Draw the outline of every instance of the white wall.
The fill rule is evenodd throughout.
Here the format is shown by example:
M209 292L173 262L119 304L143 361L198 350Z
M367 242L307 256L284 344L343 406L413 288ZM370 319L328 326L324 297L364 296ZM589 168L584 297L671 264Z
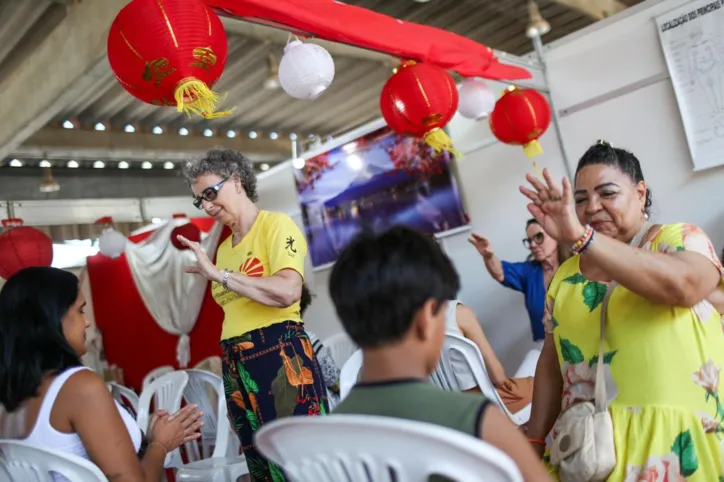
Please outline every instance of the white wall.
M653 191L654 219L665 223L683 221L699 225L708 233L719 252L724 244L724 168L720 167L694 173L672 85L667 70L653 18L689 2L683 0L649 0L612 18L551 44L546 54L553 98L559 110L576 111L561 118L561 128L568 153L577 158L598 138L604 138L616 146L629 149L639 158L646 179Z

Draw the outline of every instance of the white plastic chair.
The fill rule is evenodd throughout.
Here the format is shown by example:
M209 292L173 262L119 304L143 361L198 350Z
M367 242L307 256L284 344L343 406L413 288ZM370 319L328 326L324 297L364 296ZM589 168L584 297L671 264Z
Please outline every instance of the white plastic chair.
M343 367L344 365L355 351L359 348L346 333L339 333L330 337L323 341L323 345L328 348L333 359L338 367Z
M357 383L363 360L362 350L359 349L353 353L342 367L340 374L340 399L343 400L349 393L353 386Z
M139 397L136 392L129 388L114 382L110 382L109 384L113 398L124 407L127 403L131 405L135 415L137 416L139 411Z
M456 378L450 362L451 355L463 358L469 367L478 386L486 397L498 405L501 410L518 426L527 423L530 417L531 403L514 414L510 413L503 402L493 384L487 372L481 353L475 344L469 340L459 335L451 333L446 333L440 360L430 377L430 382L441 389L451 391L459 391L460 387Z
M205 435L213 438L214 449L210 458L193 461L179 467L176 474L176 482L215 482L236 481L238 477L249 473L245 457L238 455L238 445L231 443L230 437L237 438L232 432L228 420L223 380L212 373L201 370L190 369L185 371L189 378L184 394L188 403L196 403L205 414L203 418L205 424L202 428L202 442L203 452L206 456L210 447L207 446L208 441L203 439ZM206 387L209 383L216 391L216 407L212 407L208 399ZM236 447L236 454L229 453L232 447ZM210 431L204 432L208 425L212 426Z
M142 382L142 391L146 389L146 387L156 379L164 375L175 371L173 367L169 365L161 366L154 369L148 372L144 378Z
M81 457L53 449L37 447L20 441L12 440L0 440L0 479L4 482L16 481L29 482L46 482L54 480L51 472L61 475L71 482L107 482L107 478L99 468L88 460ZM4 478L6 473L9 479Z
M180 409L184 390L188 382L189 377L185 371L174 371L157 378L146 387L142 392L139 400L137 416L137 423L141 430L145 433L147 432L150 419L150 410L152 398L155 403L154 410L167 410L171 415ZM182 461L179 449L178 448L167 455L165 462L165 467L177 467L182 465Z
M538 361L541 354L541 350L537 349L531 349L525 356L514 376L516 378L534 377Z
M331 415L326 417L290 417L274 421L262 427L255 437L255 444L263 455L282 468L291 482L415 482L428 480L429 476L437 474L459 482L479 481L494 482L522 482L522 476L513 461L497 448L470 436L447 428L420 422L384 417L353 415Z

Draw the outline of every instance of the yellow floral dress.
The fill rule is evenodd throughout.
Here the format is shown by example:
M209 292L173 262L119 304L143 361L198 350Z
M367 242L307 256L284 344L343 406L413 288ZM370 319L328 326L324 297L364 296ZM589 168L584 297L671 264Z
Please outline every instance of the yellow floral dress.
M724 390L720 389L719 376L724 359L724 320L709 302L703 301L693 308L673 307L651 302L618 285L610 298L605 336L605 379L615 433L617 465L608 480L630 482L676 482L685 480L695 482L724 482ZM563 379L562 410L575 402L593 400L599 338L600 310L607 288L605 284L588 280L581 274L579 266L580 257L575 256L561 266L550 285L546 302L545 329L554 338ZM663 225L643 248L658 252L690 251L699 253L710 259L724 277L721 264L709 239L701 229L686 224Z

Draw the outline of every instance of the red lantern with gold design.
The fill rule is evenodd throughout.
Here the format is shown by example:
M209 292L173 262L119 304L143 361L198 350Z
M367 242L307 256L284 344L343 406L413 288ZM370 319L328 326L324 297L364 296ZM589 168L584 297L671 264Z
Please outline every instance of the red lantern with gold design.
M226 62L228 46L225 32L219 17L200 0L133 0L118 13L111 26L107 44L108 56L112 70L121 85L133 96L145 102L160 106L176 106L179 112L194 113L207 118L221 117L231 112L215 112L219 101L218 95L211 90L222 74Z
M533 89L521 88L512 86L506 90L498 101L489 117L490 128L497 139L504 143L523 146L525 154L529 157L533 157L543 152L538 140L547 130L551 121L551 110L549 104L543 95Z
M391 129L400 134L422 138L437 151L452 150L452 142L443 129L456 113L458 105L458 90L452 77L443 69L434 65L407 61L402 64L388 80L383 88L380 99L380 107L384 118Z
M2 220L2 225L5 230L0 236L0 277L7 280L14 274L24 268L39 266L46 267L51 266L53 257L53 244L51 238L44 233L31 227L24 226L21 219L13 218Z

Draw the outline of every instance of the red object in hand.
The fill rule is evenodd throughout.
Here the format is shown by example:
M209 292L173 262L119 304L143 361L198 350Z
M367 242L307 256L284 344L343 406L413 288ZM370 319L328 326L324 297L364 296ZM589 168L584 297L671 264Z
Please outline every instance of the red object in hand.
M35 266L49 267L52 263L53 255L53 244L51 238L43 232L30 227L22 226L22 221L18 219L8 219L2 221L2 226L7 229L0 235L0 277L7 280L14 274L24 268Z
M220 117L230 112L215 112L219 98L211 89L221 76L226 62L228 48L227 39L222 23L216 14L200 0L133 0L119 12L111 26L107 44L108 56L112 70L119 82L130 94L144 102L160 106L176 106L179 112L194 113L207 118Z
M191 223L188 223L177 227L172 231L171 238L171 242L173 246L180 250L187 250L190 249L178 240L178 235L180 235L191 241L197 242L201 242L201 232L199 228L195 225Z
M434 65L407 61L402 64L384 85L380 98L380 107L384 118L390 128L399 134L422 138L437 151L452 149L452 142L443 129L456 113L458 105L458 90L452 77L443 69Z
M508 88L497 102L493 111L489 117L490 128L497 139L504 143L523 146L525 154L529 157L533 157L542 153L542 149L537 140L545 133L550 124L552 115L549 103L543 95L533 89L513 87Z

